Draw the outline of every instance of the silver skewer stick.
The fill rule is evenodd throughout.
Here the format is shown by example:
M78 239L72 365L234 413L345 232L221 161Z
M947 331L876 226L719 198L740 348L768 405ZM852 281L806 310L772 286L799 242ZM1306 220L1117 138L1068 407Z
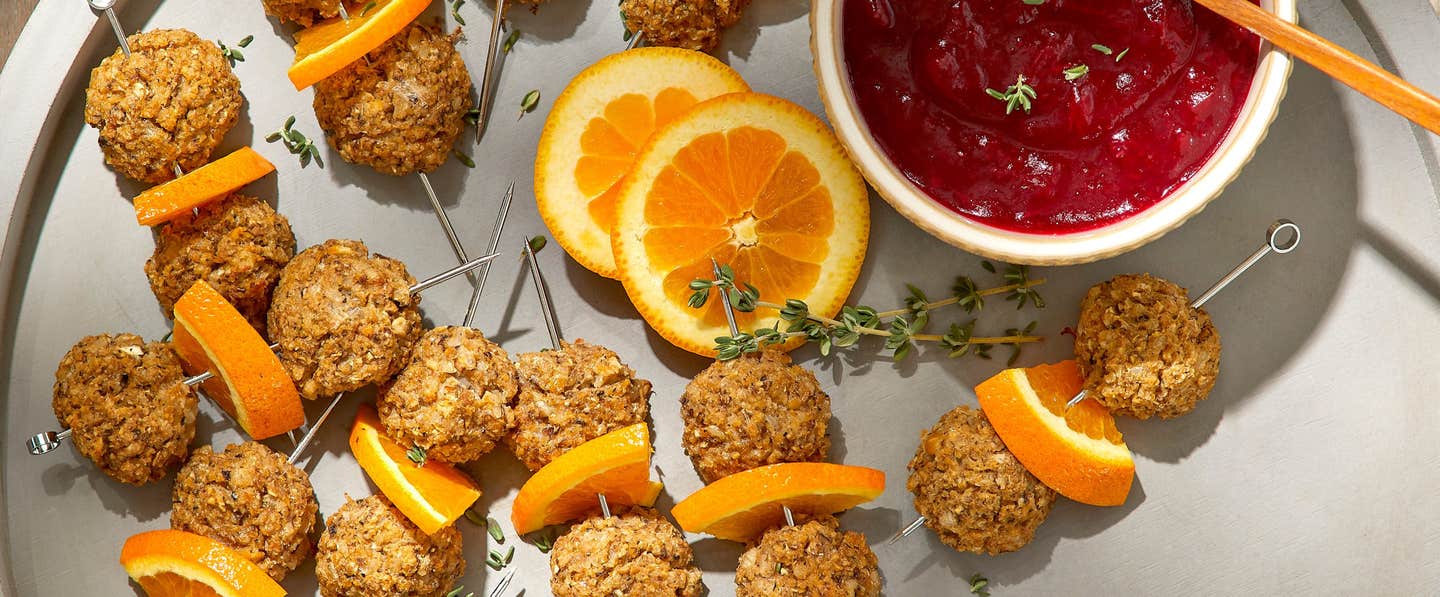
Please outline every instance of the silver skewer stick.
M297 445L296 445L287 459L287 463L294 464L305 451L313 440L319 430L325 423L333 411L346 393L342 392L336 395L317 420L313 425L311 425Z
M731 337L739 336L739 331L732 305L730 301L730 296L727 289L723 287L718 288ZM721 270L716 260L711 257L712 265L712 271L717 282L721 279Z
M417 172L428 198L454 253L461 263L468 262L469 258L452 224L447 212L441 204L427 174L423 172Z
M643 41L644 31L635 31L632 35L625 48L627 50L633 49L640 46Z
M515 182L511 181L502 200L501 206L492 229L492 233L486 249L487 253L494 253L498 250L498 246L513 198ZM472 292L470 302L462 325L470 327L478 310L479 303L491 269L488 265L480 271L479 280Z
M126 35L113 9L116 0L87 0L90 7L95 10L104 12L118 41L124 56L130 57L131 52Z
M561 339L557 324L554 320L549 298L546 290L546 286L535 255L527 238L524 243L524 255L529 266L532 282L536 290L543 319L549 335L552 348L557 350L562 348Z
M343 0L338 3L338 8L339 16L341 16L342 20L347 22L351 19L346 8Z
M494 589L492 589L488 595L488 597L500 597L508 587L516 573L516 569L512 568L504 575Z
M921 516L905 528L898 532L889 539L886 544L892 544L905 537L907 537L913 533L927 522L927 517Z
M609 518L612 516L606 496L602 493L597 493L597 497L601 508L602 514L604 518Z
M494 76L496 69L497 50L500 43L500 33L503 28L503 23L506 0L496 0L485 65L483 73L480 94L479 114L475 126L475 143L480 142L488 122L493 101Z

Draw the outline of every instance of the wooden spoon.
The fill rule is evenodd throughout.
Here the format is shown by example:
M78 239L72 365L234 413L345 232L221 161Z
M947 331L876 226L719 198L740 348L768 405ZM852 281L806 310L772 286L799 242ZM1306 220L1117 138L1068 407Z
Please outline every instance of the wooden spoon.
M1273 15L1247 0L1193 0L1202 5L1261 36L1277 46L1390 109L1436 134L1440 134L1440 99L1424 91L1391 73L1322 37Z

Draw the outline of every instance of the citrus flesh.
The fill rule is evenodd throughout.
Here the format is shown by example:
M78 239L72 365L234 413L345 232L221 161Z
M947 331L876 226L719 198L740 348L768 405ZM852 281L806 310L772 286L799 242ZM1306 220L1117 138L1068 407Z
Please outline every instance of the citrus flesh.
M120 562L130 577L139 583L149 597L217 596L222 597L267 597L282 596L287 593L257 565L241 554L203 536L176 530L156 530L131 536L122 546Z
M337 16L295 33L295 59L287 73L296 90L301 90L343 69L369 52L379 47L415 20L430 4L432 0L376 0L373 7L351 13L348 20Z
M535 166L535 192L539 212L558 243L579 263L602 276L615 278L617 274L609 237L614 222L619 183L650 136L701 101L725 94L750 90L736 71L707 54L678 48L648 47L620 52L599 61L578 74L554 102L538 145Z
M195 208L220 198L274 171L275 166L247 145L221 158L174 179L148 189L139 194L132 203L139 224L143 226L153 226L189 213Z
M793 514L833 514L875 499L884 491L885 477L884 471L863 467L826 463L803 462L767 465L727 476L699 490L675 506L671 511L681 528L690 532L706 533L722 539L746 542L785 522L784 508L789 508Z
M406 454L406 449L386 436L374 406L363 405L358 410L349 439L352 454L370 479L393 504L423 532L432 534L451 524L467 510L482 493L470 476L443 462L428 460L421 464L412 461Z
M651 480L650 468L651 446L648 427L645 423L637 423L600 436L566 452L540 469L522 486L512 506L511 517L517 533L526 534L550 525L572 521L599 509L598 494L604 494L610 506L632 505L652 506L664 485Z

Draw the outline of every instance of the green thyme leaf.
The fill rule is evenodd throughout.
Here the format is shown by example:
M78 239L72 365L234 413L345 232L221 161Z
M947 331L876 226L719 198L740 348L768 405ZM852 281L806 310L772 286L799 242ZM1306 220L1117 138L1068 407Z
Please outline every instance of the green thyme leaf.
M465 590L463 585L459 585L446 594L446 597L461 597L461 592ZM474 592L465 593L464 597L474 597Z
M472 158L463 152L452 148L452 152L458 161L460 161L465 166L472 169L476 167L476 165Z
M1098 43L1096 44L1092 44L1091 48L1104 54L1108 56L1113 54L1113 50L1106 46Z
M452 16L460 26L464 26L467 24L459 12L460 7L464 4L464 0L454 0L451 9Z
M1127 48L1123 50L1115 56L1115 62L1119 62L1127 55L1130 50L1131 49Z
M1036 6L1043 5L1046 0L1021 0L1024 4L1032 6Z
M490 537L498 543L504 544L505 540L505 536L498 522L493 518L486 518L486 528Z
M526 113L532 112L538 104L540 96L539 90L531 90L523 96L520 106L520 110L518 119L523 117Z
M1006 114L1009 115L1017 109L1022 109L1027 114L1031 112L1032 102L1037 96L1036 92L1033 87L1028 84L1024 75L1019 74L1015 83L1010 86L1003 92L988 88L984 91L991 97L1005 102L1006 106Z
M465 518L470 522L478 526L484 527L487 526L487 522L485 518L482 518L480 514L471 509L467 509L464 514Z
M407 458L419 466L423 467L427 460L427 451L419 446L413 446L406 451Z
M533 237L528 240L528 245L532 253L538 253L547 246L548 242L547 238L541 234Z
M371 10L377 6L377 1L372 0L366 3L360 12L360 16L363 17Z
M1089 67L1083 63L1064 70L1063 73L1066 81L1073 81L1085 76L1089 71Z
M507 54L512 50L519 39L521 35L520 31L517 29L512 29L502 44L502 51Z
M254 35L247 35L239 41L236 45L242 48L249 47L247 46L254 41Z
M989 582L987 578L978 573L976 573L969 578L969 587L970 593L983 597L989 597L988 584Z

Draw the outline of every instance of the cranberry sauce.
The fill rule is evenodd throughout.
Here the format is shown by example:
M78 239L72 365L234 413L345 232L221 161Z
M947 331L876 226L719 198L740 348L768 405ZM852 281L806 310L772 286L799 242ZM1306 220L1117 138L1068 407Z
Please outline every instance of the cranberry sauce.
M929 195L956 212L998 228L1040 234L1064 234L1096 228L1124 219L1157 203L1191 177L1215 151L1236 119L1258 64L1259 38L1188 0L1046 0L1035 6L1023 0L844 0L844 53L860 111L882 149L902 172Z

